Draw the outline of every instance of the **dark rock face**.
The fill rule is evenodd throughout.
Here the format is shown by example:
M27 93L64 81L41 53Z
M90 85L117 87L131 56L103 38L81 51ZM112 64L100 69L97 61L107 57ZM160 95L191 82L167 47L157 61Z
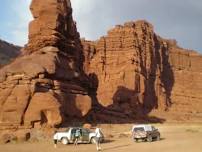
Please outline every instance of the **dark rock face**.
M67 120L67 118L76 117L80 118L85 116L91 108L91 97L88 96L90 88L90 81L83 71L83 56L80 43L79 34L76 29L76 26L72 18L72 8L69 0L33 0L30 6L34 19L29 26L29 42L23 50L23 55L7 66L6 66L0 70L0 125L32 126L32 127L44 124L51 126L59 125Z
M202 79L202 70L201 66L202 60L202 56L192 51L182 49L177 46L175 40L165 40L158 36L154 33L152 25L145 21L138 21L136 22L128 22L123 25L119 25L109 31L107 36L101 37L98 41L94 42L82 40L83 46L84 48L85 60L84 68L87 73L94 73L97 78L95 85L97 85L97 99L100 104L111 112L119 111L124 120L128 121L126 118L139 119L152 113L158 117L164 117L166 120L171 114L170 119L178 119L180 114L182 119L186 120L187 117L193 117L192 113L202 113L202 104L201 99L202 89L201 85ZM99 119L109 120L109 118L103 115L103 111L101 112L96 112ZM116 119L118 115L114 115L112 121Z
M5 65L9 63L18 56L19 56L21 52L20 51L21 47L13 45L5 41L1 40L0 41L0 68Z

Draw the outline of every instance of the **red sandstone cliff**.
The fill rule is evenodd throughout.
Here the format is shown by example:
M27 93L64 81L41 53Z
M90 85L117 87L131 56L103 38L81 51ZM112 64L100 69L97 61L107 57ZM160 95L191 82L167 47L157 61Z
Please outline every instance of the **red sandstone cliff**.
M152 25L145 21L139 21L135 22L128 22L123 25L119 25L109 31L107 36L102 37L96 42L82 40L84 49L85 59L85 71L88 73L94 73L97 80L95 84L97 87L97 99L100 104L110 111L119 111L125 121L128 118L139 119L144 118L151 113L155 116L166 119L176 119L185 121L191 117L197 121L200 120L202 112L202 66L202 56L194 51L186 50L178 47L174 40L167 40L163 39L154 33ZM97 113L97 119L109 120L103 112L94 111Z
M23 55L10 64L0 70L0 126L32 126L45 124L49 126L54 126L71 120L75 118L92 122L96 121L113 123L128 122L143 119L149 119L151 113L158 118L157 121L162 121L161 117L166 119L170 116L175 119L179 119L183 120L192 118L201 119L202 108L201 98L202 90L200 84L202 80L201 56L193 51L185 50L177 46L175 41L163 39L154 33L152 25L144 21L130 22L117 26L108 32L108 35L101 38L95 42L87 41L83 40L81 45L79 34L76 29L76 25L72 18L72 8L69 0L33 0L30 6L34 19L29 26L29 42L23 51Z
M76 117L80 118L85 116L91 108L91 99L88 95L88 91L90 87L89 79L84 73L82 68L84 59L81 47L79 35L76 29L76 26L72 18L72 8L69 0L33 0L30 7L34 19L29 26L29 42L23 51L23 55L10 64L0 70L0 126L29 126L33 127L37 124L38 125L45 124L51 126L59 125L67 120L67 118Z

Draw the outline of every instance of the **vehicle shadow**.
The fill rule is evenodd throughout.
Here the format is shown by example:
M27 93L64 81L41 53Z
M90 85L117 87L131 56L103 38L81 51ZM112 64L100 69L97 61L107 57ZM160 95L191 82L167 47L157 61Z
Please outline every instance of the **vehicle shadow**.
M160 138L160 141L167 139L165 138Z
M137 141L133 141L136 143L146 143L144 142L149 143L151 143L144 140L139 140ZM153 142L156 142L165 140L167 138L160 138L159 140L153 139L152 143Z

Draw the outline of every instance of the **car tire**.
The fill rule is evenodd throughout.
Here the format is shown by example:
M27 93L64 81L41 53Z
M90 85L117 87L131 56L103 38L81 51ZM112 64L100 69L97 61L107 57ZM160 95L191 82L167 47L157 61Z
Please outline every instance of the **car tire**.
M61 142L63 145L67 145L69 142L67 138L62 138Z
M156 138L156 141L159 141L160 139L160 134L158 134Z
M92 137L90 141L91 144L95 144L96 142L96 138L94 137Z
M138 139L134 139L135 142L137 143L139 140Z
M150 134L147 138L147 142L152 142L152 136Z

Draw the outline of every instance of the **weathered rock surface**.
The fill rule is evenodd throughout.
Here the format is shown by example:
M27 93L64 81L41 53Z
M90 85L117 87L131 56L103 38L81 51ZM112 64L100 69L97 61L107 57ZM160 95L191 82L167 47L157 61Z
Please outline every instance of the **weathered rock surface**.
M83 57L79 35L76 29L76 25L72 18L72 8L69 0L32 0L31 6L30 6L34 19L29 26L29 42L23 50L23 54L13 62L0 70L0 126L25 126L38 127L43 124L50 126L55 126L60 124L68 118L75 117L81 118L88 114L88 113L91 108L91 97L88 96L90 88L90 81L83 71Z
M202 66L202 56L194 51L186 50L178 47L175 40L167 40L162 38L155 34L152 25L145 21L138 21L136 22L128 22L123 25L119 25L109 31L107 36L101 37L97 42L82 40L85 57L85 62L84 66L87 73L94 73L94 85L98 86L97 91L97 101L103 106L110 111L116 111L115 117L124 118L131 117L136 119L140 119L152 112L156 116L161 118L163 113L166 117L167 113L172 113L171 119L180 119L179 114L185 121L187 117L191 117L194 112L196 117L202 118ZM105 113L96 111L95 112L100 119L109 120ZM116 113L119 111L120 116Z
M29 42L23 50L22 55L10 64L0 69L0 129L17 129L21 128L28 129L33 127L38 128L42 125L52 127L73 120L80 121L84 118L87 124L94 121L113 123L128 122L136 120L149 120L161 122L168 118L183 120L202 120L202 86L200 85L202 81L202 56L195 52L178 47L174 40L167 40L160 37L154 33L152 25L145 21L129 22L123 25L119 25L109 31L107 36L101 37L97 42L82 40L82 45L74 22L72 18L72 8L69 0L32 0L31 9L34 19L29 26ZM7 135L8 140L12 140L13 136ZM151 113L154 117L150 117ZM26 137L22 134L22 138Z

